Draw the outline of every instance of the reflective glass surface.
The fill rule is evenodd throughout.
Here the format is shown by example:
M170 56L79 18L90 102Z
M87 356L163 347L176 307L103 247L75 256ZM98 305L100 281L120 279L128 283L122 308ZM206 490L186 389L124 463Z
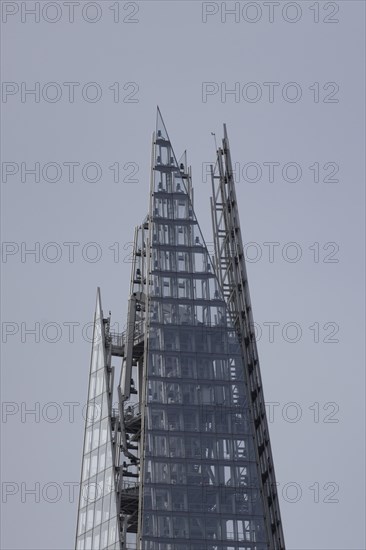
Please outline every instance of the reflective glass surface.
M116 490L112 454L111 428L108 380L107 373L107 360L105 351L102 314L99 291L98 291L94 325L92 352L89 383L88 400L85 416L86 416L81 485L79 502L76 550L89 550L120 549L119 530L117 519Z
M151 292L148 309L148 344L143 475L143 496L141 520L142 550L264 550L267 546L264 517L255 458L247 392L243 375L244 369L237 337L228 320L226 305L213 270L210 258L193 210L189 187L184 174L186 167L177 162L162 120L158 114L155 150L154 184L151 214Z

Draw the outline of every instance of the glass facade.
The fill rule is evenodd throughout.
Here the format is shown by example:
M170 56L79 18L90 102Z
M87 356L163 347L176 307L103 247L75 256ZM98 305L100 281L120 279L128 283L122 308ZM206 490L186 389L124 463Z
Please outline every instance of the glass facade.
M103 320L99 290L98 290L94 324L93 340L89 384L84 443L76 544L76 550L111 550L120 549L119 523L117 519L117 509L115 471L113 464L113 452L111 422L111 409L109 388L110 378L107 367L108 363L105 350Z
M216 150L220 176L212 174L213 194L211 205L215 235L215 254L214 267L193 209L193 192L185 153L178 163L159 111L153 145L152 178L149 214L135 232L130 291L126 329L123 334L111 332L111 318L103 319L99 288L97 294L89 384L76 541L77 550L285 550L284 545L257 352L249 324L251 309L231 164L231 159L225 126L223 147ZM116 367L111 366L112 357L118 358L120 382L114 383ZM118 410L112 407L113 389L118 393ZM220 183L215 192L215 177Z
M146 361L145 410L142 472L143 494L140 516L141 550L264 550L268 548L253 439L250 407L239 343L235 332L230 324L228 312L212 266L209 254L194 214L185 167L177 162L159 113L155 143L154 178L150 217L150 286L147 314L148 345Z

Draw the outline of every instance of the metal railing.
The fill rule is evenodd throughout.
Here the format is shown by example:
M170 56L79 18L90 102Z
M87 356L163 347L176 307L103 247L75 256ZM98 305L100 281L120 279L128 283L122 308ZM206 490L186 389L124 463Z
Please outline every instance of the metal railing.
M137 489L139 488L139 484L138 482L134 482L128 481L123 480L121 486L121 491L131 489Z
M137 402L133 404L129 404L126 408L124 412L125 416L126 421L127 420L134 417L138 416L140 413L140 404L141 403Z
M126 344L127 338L127 330L121 333L115 332L106 332L106 340L110 342L113 346L118 347L122 347ZM144 320L140 320L135 323L134 332L134 340L139 339L144 333Z
M122 333L110 332L109 335L112 346L119 347L123 347L125 343L125 337L126 339L125 332Z

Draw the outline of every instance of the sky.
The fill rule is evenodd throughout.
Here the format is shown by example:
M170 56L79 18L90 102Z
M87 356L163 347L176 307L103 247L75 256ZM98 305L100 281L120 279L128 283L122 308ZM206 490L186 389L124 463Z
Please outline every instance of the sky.
M196 213L207 243L212 242L208 164L216 159L214 137L222 139L222 123L227 124L234 166L243 237L285 537L288 550L363 550L366 546L364 527L365 507L364 253L365 5L363 1L301 2L97 1L1 2L1 113L2 279L1 290L2 368L1 467L3 512L1 537L4 550L71 550L74 546L86 398L96 289L100 285L104 312L112 311L112 324L122 330L126 320L133 232L148 211L152 133L159 104L178 159L186 148L193 173Z

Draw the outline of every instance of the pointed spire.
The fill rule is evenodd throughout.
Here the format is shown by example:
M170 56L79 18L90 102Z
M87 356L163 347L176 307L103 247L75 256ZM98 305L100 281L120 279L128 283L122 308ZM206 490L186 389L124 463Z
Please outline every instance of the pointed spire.
M183 193L188 194L188 190L185 182L187 170L186 152L178 162L168 135L159 107L157 109L157 115L155 139L153 157L154 183L153 191L156 193Z
M180 158L178 162L179 168L181 173L186 174L187 174L188 169L187 164L187 151L185 150Z
M168 141L169 143L169 136L164 123L159 107L157 107L156 131L156 140Z

